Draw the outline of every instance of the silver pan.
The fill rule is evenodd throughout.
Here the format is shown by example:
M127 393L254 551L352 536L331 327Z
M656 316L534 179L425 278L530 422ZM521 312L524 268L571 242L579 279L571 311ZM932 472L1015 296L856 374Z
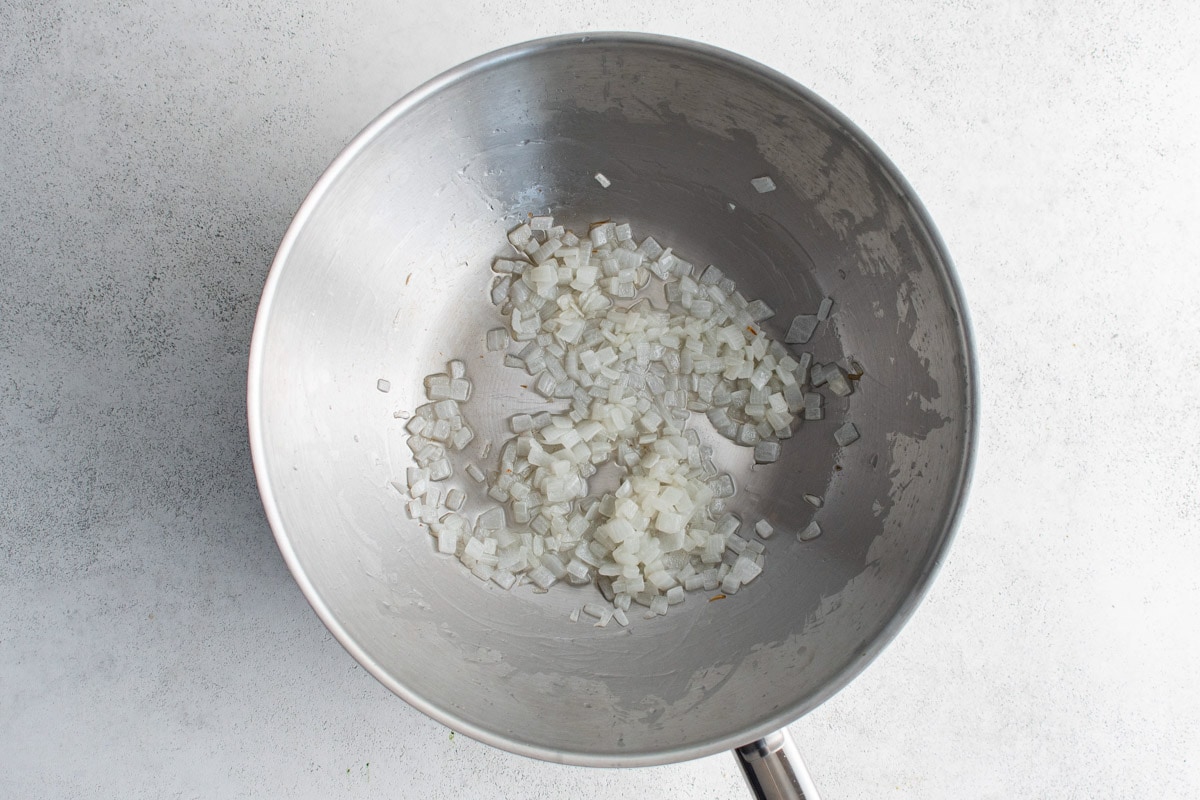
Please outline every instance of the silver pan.
M255 469L268 518L292 573L319 616L354 658L405 701L455 730L511 752L555 762L595 766L651 766L736 749L758 790L799 793L807 784L777 763L792 752L775 733L847 685L893 638L918 604L947 549L965 498L976 434L977 379L965 307L946 250L912 190L882 153L842 115L790 79L738 56L691 42L645 35L617 34L553 38L511 47L460 66L419 88L379 117L339 156L302 204L272 265L253 334L247 410ZM763 297L779 312L766 326L778 338L796 313L812 313L826 295L834 299L833 315L806 347L821 362L853 357L866 371L852 396L826 404L826 420L803 424L777 464L755 467L749 452L718 439L698 414L695 425L740 486L732 509L775 524L763 577L735 596L712 603L694 596L663 618L601 629L568 621L569 610L595 598L591 586L503 592L470 576L457 561L437 555L427 532L403 514L403 497L388 485L410 463L396 411L421 404L421 379L455 357L465 357L476 389L466 411L482 440L503 441L506 417L533 401L520 376L483 352L484 332L501 323L488 297L489 264L505 243L504 232L531 213L550 213L580 231L591 221L615 217L675 248L695 264L718 263L748 298ZM862 439L840 449L831 434L846 419L856 424ZM815 518L825 533L809 543L792 536ZM779 188L760 195L749 180L770 175ZM819 510L801 499L806 492L825 499ZM606 190L592 176L598 171L612 180Z

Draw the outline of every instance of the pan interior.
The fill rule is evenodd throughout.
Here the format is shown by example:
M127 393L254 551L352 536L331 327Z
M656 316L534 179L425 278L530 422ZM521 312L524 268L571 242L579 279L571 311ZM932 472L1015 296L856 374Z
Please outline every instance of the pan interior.
M850 680L891 637L917 602L947 543L961 501L974 425L968 336L949 263L904 181L844 119L795 84L735 57L689 43L634 35L537 42L481 59L437 80L384 115L343 154L307 200L280 250L263 299L252 351L249 412L256 469L268 515L289 565L317 611L350 652L399 695L456 730L525 755L587 765L658 763L705 755L758 736L806 712ZM422 403L421 378L462 356L476 388L465 410L481 441L502 442L507 416L534 400L525 380L483 350L484 331L503 324L488 297L491 259L501 251L506 230L531 213L550 213L577 230L605 217L631 222L637 236L652 235L698 265L717 263L749 298L763 297L777 312L766 328L779 339L795 314L812 313L825 295L834 299L833 315L806 347L819 363L853 356L866 370L852 397L828 401L825 421L803 423L775 465L754 467L749 450L723 445L700 414L693 423L740 487L731 508L749 522L766 517L775 527L762 577L735 596L713 602L695 594L663 618L601 629L568 620L570 610L596 598L595 589L556 586L547 594L480 583L452 558L438 556L426 529L406 518L403 496L388 486L411 463L397 411ZM861 440L839 450L832 432L847 419L859 428ZM825 534L806 544L792 536L815 517ZM778 189L759 195L749 181L771 175ZM825 498L819 511L802 500L803 492ZM478 447L454 462L459 475ZM606 190L592 176L598 171L612 180Z

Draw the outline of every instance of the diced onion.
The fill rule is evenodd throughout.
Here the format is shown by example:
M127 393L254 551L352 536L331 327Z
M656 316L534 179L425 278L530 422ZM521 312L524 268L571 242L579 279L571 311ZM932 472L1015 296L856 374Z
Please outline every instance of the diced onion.
M797 534L797 538L801 541L809 541L816 538L821 535L822 531L820 525L814 520L809 523L801 532Z
M404 424L415 464L395 486L408 492L407 515L428 525L439 553L454 554L473 575L507 590L527 582L544 592L560 581L581 585L594 581L607 603L586 603L581 610L603 628L612 618L625 627L632 602L649 608L647 618L662 615L694 591L736 593L763 572L765 541L776 531L765 519L754 524L757 540L740 537L741 518L725 510L736 500L737 486L712 463L713 451L688 424L692 412L704 414L717 434L753 450L756 464L774 464L802 421L823 418L821 386L842 397L852 393L849 376L835 364L813 364L811 352L795 356L760 327L776 311L761 299L747 300L721 268L710 264L701 271L650 236L637 240L629 223L600 222L581 238L546 216L534 216L507 234L514 252L492 262L491 298L506 317L506 325L486 332L485 349L504 353L503 363L528 375L520 381L553 408L521 410L507 420L511 433L486 471L468 462L464 472L485 488L484 509L471 522L461 515L468 493L456 485L444 493L439 484L455 475L452 461L476 436L463 411L473 391L464 360L454 360L424 380L427 402ZM806 344L833 304L825 297L815 315L796 315L783 341ZM621 472L615 490L589 497L589 479L609 461ZM651 304L644 294L652 276L665 283L666 308ZM847 422L833 436L843 446L859 438L856 427ZM760 193L775 190L774 180L766 175L751 182ZM821 531L814 521L797 536L814 538ZM605 189L612 183L599 172L594 177ZM487 441L478 458L488 460L491 448ZM380 378L376 388L389 392L391 384Z
M834 432L834 439L839 446L845 447L859 439L860 435L856 427L853 423L847 422Z
M772 178L768 176L763 176L752 179L751 183L757 192L761 193L765 193L773 191L776 189L776 185Z
M819 321L827 320L833 305L833 300L829 297L824 297L819 306L816 316Z
M818 325L818 318L814 315L801 314L794 317L784 339L787 344L804 344L810 340Z
M509 334L507 329L503 328L495 328L488 331L486 335L486 348L490 351L501 351L507 348L509 341Z
M755 445L754 456L756 463L763 464L772 463L778 460L781 448L779 442L769 441L763 441Z

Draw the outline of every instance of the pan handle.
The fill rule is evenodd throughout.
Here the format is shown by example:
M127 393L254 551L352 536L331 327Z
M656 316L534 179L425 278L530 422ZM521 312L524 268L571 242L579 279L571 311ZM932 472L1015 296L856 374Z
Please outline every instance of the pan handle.
M756 800L819 800L819 795L792 739L787 730L783 729L770 734L763 738L734 750L735 757Z

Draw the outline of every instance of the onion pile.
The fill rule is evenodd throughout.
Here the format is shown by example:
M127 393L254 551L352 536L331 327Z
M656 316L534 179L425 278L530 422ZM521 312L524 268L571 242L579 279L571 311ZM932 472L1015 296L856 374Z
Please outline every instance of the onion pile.
M765 519L753 526L758 538L740 537L741 519L726 508L737 489L731 476L718 470L696 431L687 427L693 412L704 413L717 433L753 450L756 463L773 463L801 420L823 417L820 385L843 397L853 390L847 374L838 364L813 364L810 352L797 357L758 326L775 312L762 300L747 301L716 265L699 270L651 237L635 240L629 224L597 223L581 238L546 216L532 218L507 234L514 254L494 260L491 296L507 323L486 333L486 350L505 352L505 364L529 375L528 385L547 405L509 418L510 437L500 447L495 469L465 468L495 503L472 521L461 513L466 494L454 487L443 496L437 484L453 474L449 452L463 449L475 436L459 408L470 397L471 385L460 360L424 381L429 403L418 408L406 427L416 466L407 470L408 515L428 525L441 553L456 555L475 576L507 589L526 581L545 591L558 581L598 585L609 605L587 603L581 610L603 627L612 619L625 626L632 603L646 607L645 618L662 614L696 590L731 595L763 573L765 541L776 531ZM589 478L610 461L620 469L619 487L598 496L590 495ZM793 322L793 338L807 340L832 307L827 298L816 315ZM666 308L655 307L644 294L652 283L663 285ZM839 445L851 443L859 434L849 422L835 433ZM797 537L808 541L821 533L815 521Z

